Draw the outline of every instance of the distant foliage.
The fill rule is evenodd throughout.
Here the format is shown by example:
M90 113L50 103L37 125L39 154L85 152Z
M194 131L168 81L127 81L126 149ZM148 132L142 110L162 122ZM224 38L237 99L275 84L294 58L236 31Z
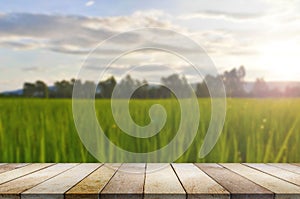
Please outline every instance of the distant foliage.
M77 87L81 88L78 96L83 97L87 96L91 92L87 92L91 89L95 90L95 98L111 98L114 90L118 84L118 91L117 96L126 96L126 93L133 92L132 98L140 99L147 98L170 98L174 96L173 90L179 90L178 97L190 97L193 91L189 84L184 76L180 77L177 73L167 77L163 77L161 80L162 84L167 86L149 85L146 80L141 81L134 79L129 75L128 75L117 84L117 82L113 76L104 81L102 81L97 84L91 81L87 81L83 82L80 80L71 79L70 81L64 80L55 82L54 87L48 87L45 83L41 83L41 80L34 84L26 82L23 86L23 97L58 98L71 98L72 96L74 85L76 84Z
M33 98L71 98L75 84L80 88L81 92L79 95L83 97L89 94L89 89L95 90L95 98L102 98L107 99L111 98L114 90L117 86L117 91L116 96L124 96L129 93L133 93L131 98L142 99L175 98L174 91L178 90L177 97L182 98L190 97L193 91L199 98L206 98L211 96L207 85L213 85L213 90L221 87L216 83L223 81L227 97L245 98L263 98L270 97L274 98L281 97L300 97L300 87L288 87L283 91L277 88L270 89L267 82L265 82L263 78L257 78L253 86L252 90L246 92L245 85L246 70L244 66L240 66L217 76L206 75L205 78L196 84L190 85L185 76L181 76L178 74L173 74L167 77L161 77L161 84L166 86L151 85L145 80L142 81L135 79L128 75L118 83L113 75L107 79L96 84L95 82L89 81L81 82L83 81L74 79L68 80L64 80L55 82L54 86L49 87L42 81L36 81L35 83L25 82L23 86L23 95L20 97ZM16 94L1 95L4 96L21 96Z
M49 90L47 85L42 81L36 81L36 83L24 83L23 90L23 95L26 97L33 97L44 98L48 98L49 94Z

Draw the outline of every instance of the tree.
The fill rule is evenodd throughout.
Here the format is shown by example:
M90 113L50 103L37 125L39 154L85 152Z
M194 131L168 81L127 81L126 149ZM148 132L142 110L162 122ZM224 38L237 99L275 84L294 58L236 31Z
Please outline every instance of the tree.
M140 98L138 99L148 98L149 96L149 85L147 81L145 80L144 80L141 82L137 80L136 81L136 87L137 85L138 89L136 89L132 96L132 98Z
M114 77L112 76L106 80L99 83L97 89L99 92L98 96L104 98L111 98L113 91L117 83Z
M72 78L71 82L70 82L66 80L59 81L55 82L54 86L55 86L54 92L52 94L53 97L62 98L71 98L72 96L73 88L74 84L74 80Z
M293 87L287 86L285 90L285 96L288 97L300 97L300 86L297 86Z
M257 78L254 84L252 91L252 96L257 97L267 97L269 94L269 89L267 84L264 80L263 78Z
M119 98L127 98L131 97L133 98L137 97L137 93L136 93L138 89L142 86L142 83L140 81L132 79L133 78L129 75L128 75L124 78L123 78L116 88L116 97ZM132 94L132 96L129 95Z
M48 86L42 81L38 80L37 82L36 80L35 87L35 94L33 94L37 97L43 98L47 98L49 97L49 93Z
M281 91L279 90L281 89L275 88L272 89L268 91L270 92L268 92L270 97L277 97L275 98L282 97L283 96L283 92Z
M25 82L23 86L23 95L26 97L34 97L35 91L35 84L30 83L26 82Z
M246 93L244 89L244 78L246 74L246 72L244 66L240 66L239 70L235 68L228 72L229 71L225 71L222 76L223 81L226 89L226 93L228 97L241 97L245 96Z
M190 97L193 91L192 90L189 85L185 76L180 77L178 74L174 74L164 78L164 76L161 80L162 84L166 86L165 87L161 87L161 93L164 99L172 96L173 95L172 92L177 92L177 97L181 98L185 98Z
M197 97L208 97L210 96L209 91L205 82L204 80L202 83L198 83L196 89L196 93Z
M198 97L214 97L212 98L219 97L224 97L225 93L222 79L223 77L222 75L214 76L208 74L208 75L205 76L205 78L202 83L197 84L196 93ZM208 86L209 84L210 89L209 91Z

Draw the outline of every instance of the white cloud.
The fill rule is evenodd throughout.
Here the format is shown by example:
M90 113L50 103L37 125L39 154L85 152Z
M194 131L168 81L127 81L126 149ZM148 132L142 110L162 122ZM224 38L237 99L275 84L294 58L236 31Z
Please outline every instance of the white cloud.
M42 73L46 72L46 68L34 66L30 67L26 67L22 68L22 71L27 72L42 72Z
M79 54L86 54L99 43L113 35L126 31L139 28L148 27L157 27L170 29L181 30L180 26L176 26L169 21L163 19L164 13L161 11L152 10L148 12L143 12L139 11L127 16L107 17L96 17L74 16L54 15L19 13L12 13L4 14L0 19L0 46L19 50L36 49L44 49L62 53ZM128 45L139 41L139 35L133 34L126 34L126 38L121 38L116 42L120 45ZM108 49L107 52L119 48L119 46L112 46L112 49Z
M93 6L95 2L93 1L89 1L87 2L86 2L85 6L88 7L92 6L92 4Z
M255 43L259 42L257 30L255 32L247 30L242 31L219 29L207 29L196 31L190 31L183 27L175 24L171 21L172 16L160 10L150 10L146 11L137 11L130 15L123 16L105 17L72 16L18 13L14 13L4 14L0 19L0 46L8 48L20 50L37 49L44 49L60 53L77 54L81 54L85 55L98 44L113 35L130 30L145 27L156 27L174 30L185 35L189 36L203 46L209 54L231 54L235 55L250 54L255 54ZM119 52L123 48L138 42L142 42L146 37L133 33L119 37L117 43L113 43L110 48L100 52L105 56ZM236 13L234 14L215 12L210 11L208 15L224 16L239 19L257 18L260 14L250 14ZM161 35L159 41L151 41L152 43L161 47L170 47L175 49L172 35ZM181 50L193 53L193 49L189 49L182 46Z
M39 49L51 51L58 55L65 56L65 54L76 55L87 55L95 46L109 37L125 31L146 27L158 27L173 30L186 35L198 42L206 51L212 57L224 56L231 57L238 64L243 64L248 65L241 58L248 56L256 56L258 52L259 44L274 39L284 39L297 36L299 42L299 16L291 11L284 13L269 12L268 14L249 12L234 12L214 11L212 10L199 13L193 13L189 17L220 18L236 21L243 22L238 25L235 24L229 27L216 28L206 24L201 28L185 26L185 21L178 22L176 17L164 12L160 10L147 10L143 11L137 11L129 15L122 16L104 17L71 16L22 13L5 13L0 16L0 47L17 50L28 50ZM107 49L101 51L99 58L105 58L122 51L124 47L135 45L137 43L147 42L157 45L162 48L169 47L177 51L176 47L179 42L170 35L163 35L157 40L145 37L138 34L132 33L121 37ZM129 65L135 60L145 61L158 56L149 57L149 59L142 54L137 54L132 60L126 59L123 64ZM167 60L169 65L175 66L179 62L163 57L161 63ZM232 67L234 66L228 58L227 60L218 65ZM180 49L191 54L195 53L193 49L185 48L183 44ZM281 20L287 20L286 23L281 23ZM217 21L223 25L225 21ZM276 29L268 28L276 25ZM275 23L269 23L272 18ZM34 67L26 69L33 71ZM294 19L292 24L290 19Z
M230 12L211 10L204 10L206 11L202 11L186 14L181 15L177 18L184 20L194 19L199 18L205 18L222 19L236 21L255 20L255 19L262 18L264 15L264 13L253 13L235 12Z

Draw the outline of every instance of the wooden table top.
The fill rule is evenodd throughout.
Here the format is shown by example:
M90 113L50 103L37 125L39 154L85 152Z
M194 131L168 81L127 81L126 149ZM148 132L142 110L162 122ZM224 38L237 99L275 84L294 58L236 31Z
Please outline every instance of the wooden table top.
M86 198L154 198L233 198L300 198L300 164L240 164L236 163L224 164L204 163L206 164L192 164L188 163L180 164L164 164L163 169L161 164L145 164L141 163L135 164L111 164L89 163L80 164L76 163L52 164L54 163L18 164L10 164L0 163L0 198L32 198L36 199L53 198L57 199ZM123 172L128 170L133 172ZM157 168L161 169L154 171Z

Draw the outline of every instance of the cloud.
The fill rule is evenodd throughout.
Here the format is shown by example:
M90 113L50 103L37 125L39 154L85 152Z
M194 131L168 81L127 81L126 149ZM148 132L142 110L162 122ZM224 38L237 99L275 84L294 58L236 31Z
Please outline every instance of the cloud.
M31 13L5 13L0 16L0 47L22 50L35 49L41 49L59 53L78 55L86 55L100 43L112 36L122 32L143 27L155 27L173 30L185 34L201 44L209 54L252 54L253 50L248 48L249 42L245 44L242 40L244 33L238 35L228 30L204 30L191 32L184 28L173 23L169 14L159 10L149 10L147 11L137 11L129 15L124 16L102 17L93 17L70 15L30 14ZM145 35L141 30L140 33L135 33L129 32L115 38L108 48L95 53L105 57L118 54L128 47L134 47L143 44L153 45L154 47L170 49L177 52L194 53L200 53L195 51L195 47L187 46L183 44L177 45L179 40L175 34L160 34L158 38L155 33L149 32ZM213 17L225 17L233 19L250 19L262 16L261 14L249 13L229 13L217 11L204 11L202 15Z
M161 71L159 72L169 71L172 67L165 65L160 64L156 65L154 64L150 64L152 65L141 65L141 66L139 65L134 67L134 71L141 72L153 72L153 71L157 72Z
M45 72L45 68L33 66L31 67L25 67L21 68L22 71L27 72Z
M86 2L85 6L88 7L92 6L92 4L93 6L95 2L93 1L89 1L87 2Z
M186 20L198 18L207 18L222 19L238 21L247 20L251 20L260 18L264 16L264 13L248 13L230 12L211 10L203 10L205 11L201 11L189 14L186 14L179 16L179 19Z
M106 17L67 16L63 15L32 14L28 13L9 13L1 15L0 20L0 47L10 47L16 49L36 49L40 48L61 53L80 54L84 54L88 52L92 49L99 43L112 36L124 31L144 27L152 27L173 28L171 23L160 19L164 13L157 11L150 11L144 13L140 12L136 12L131 15L126 16ZM120 39L116 43L122 45L127 45L135 42L139 42L139 35L131 34L126 34L126 38L117 37Z
M189 36L196 41L198 41L205 50L209 55L240 55L255 55L259 53L257 49L259 45L263 42L263 40L267 37L266 32L258 30L241 30L219 29L212 29L214 30L196 31Z
M33 49L37 47L37 43L33 42L33 43L24 42L20 41L15 41L11 40L13 41L0 41L0 46L5 47L11 48L17 50L26 50Z

